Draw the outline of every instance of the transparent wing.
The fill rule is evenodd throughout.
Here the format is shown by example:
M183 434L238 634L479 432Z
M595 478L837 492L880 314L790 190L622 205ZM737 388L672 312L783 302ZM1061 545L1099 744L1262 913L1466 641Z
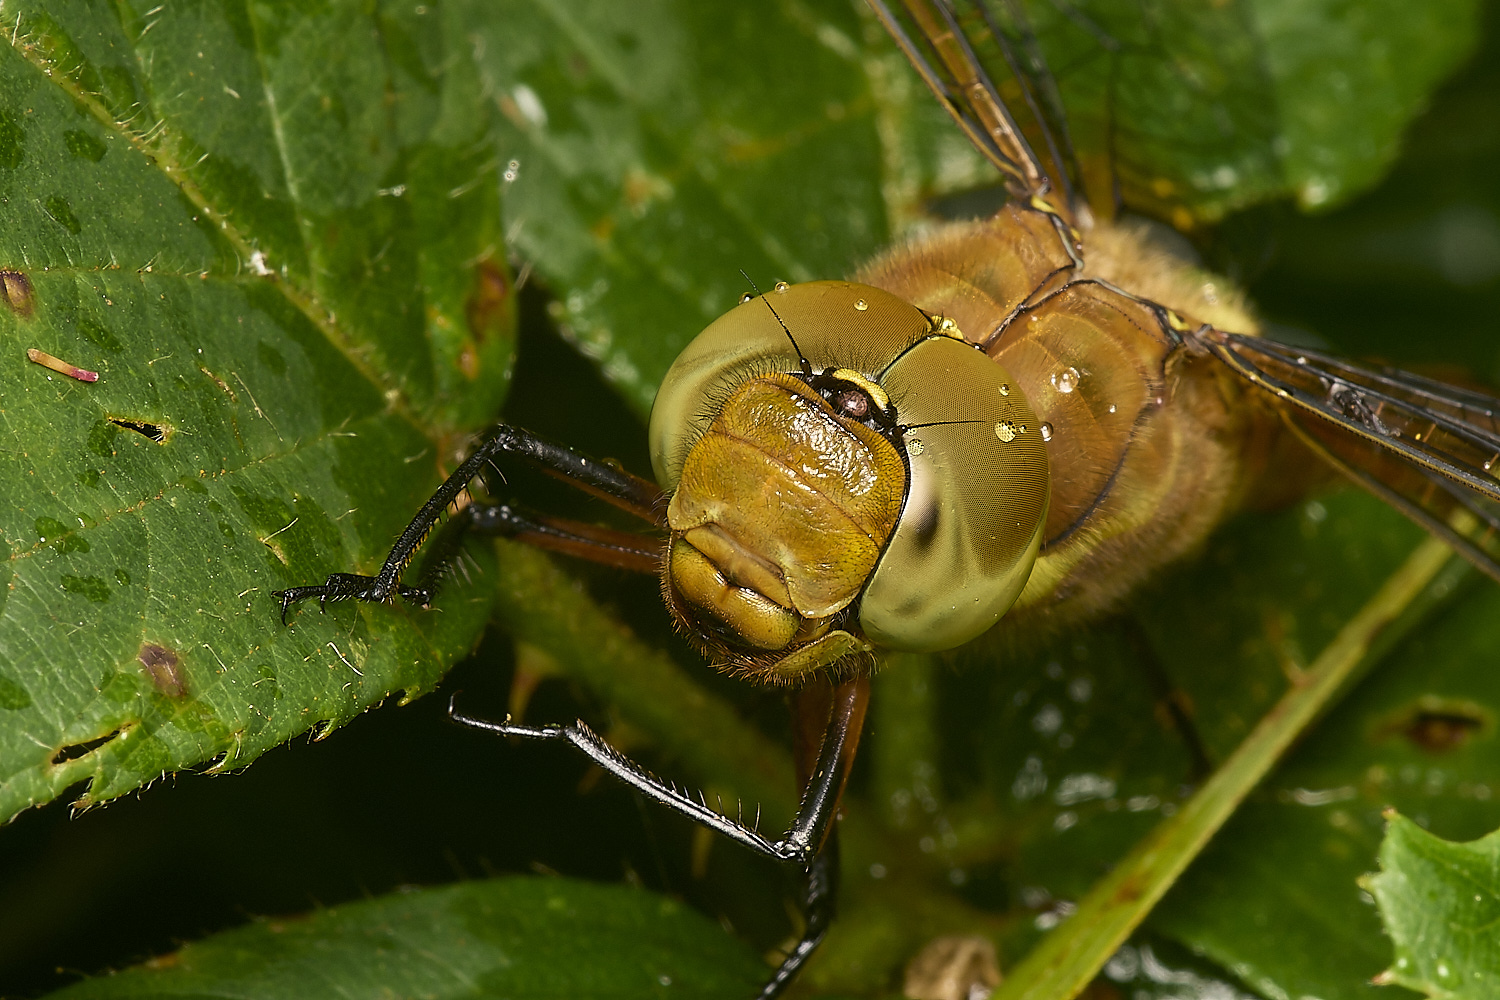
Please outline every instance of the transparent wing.
M961 0L902 0L899 13L885 0L868 0L870 6L924 81L976 147L1001 171L1013 193L1021 198L1042 197L1057 191L1068 208L1074 206L1076 170L1060 97L1034 37L1019 7ZM986 66L992 67L1015 87L1028 118L1019 123ZM1026 133L1038 136L1047 157L1038 157Z
M1321 352L1209 328L1192 335L1193 339L1245 378L1275 397L1287 422L1308 443L1341 471L1445 541L1490 576L1500 581L1500 477L1500 398L1391 368L1362 366Z

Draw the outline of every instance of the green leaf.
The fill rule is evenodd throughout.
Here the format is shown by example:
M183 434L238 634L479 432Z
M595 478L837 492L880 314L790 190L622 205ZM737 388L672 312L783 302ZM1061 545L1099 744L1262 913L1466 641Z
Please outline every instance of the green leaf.
M510 301L489 159L481 147L491 119L472 74L450 59L456 24L400 12L331 8L304 15L278 5L202 9L17 4L9 9L9 43L0 53L0 184L13 215L0 240L9 306L0 317L11 360L0 373L8 462L0 527L8 555L0 601L0 817L48 800L76 782L90 782L80 804L107 800L173 770L206 762L234 768L309 727L323 733L391 696L423 692L475 641L490 604L482 585L452 588L439 615L372 614L341 628L309 619L288 632L278 623L272 589L316 581L331 570L371 569L449 457L451 436L490 416L504 392L511 346ZM100 375L86 384L23 360L32 346Z
M1189 227L1266 200L1293 197L1305 208L1328 208L1374 185L1397 154L1403 129L1431 92L1471 52L1480 6L1473 0L1454 0L1418 5L1395 2L1350 3L1345 0L1254 0L1238 4L1161 3L1148 16L1136 8L1103 2L1066 5L1035 4L1036 32L1058 79L1086 176L1106 194L1111 170L1118 176L1126 203Z
M505 225L513 246L559 291L554 316L643 416L648 411L660 378L690 338L735 303L746 287L741 268L760 284L841 275L889 238L877 107L861 64L864 23L854 4L828 1L794 8L749 4L718 5L652 0L628 5L503 3L474 25L479 71L505 113L497 140L510 164L504 194Z
M337 995L349 998L571 996L587 997L722 996L750 995L765 974L764 963L710 921L680 903L637 890L554 878L506 878L404 892L316 911L305 917L259 920L246 927L216 935L116 975L91 979L50 995L61 1000L85 998L251 996L266 1000Z
M1395 945L1395 960L1379 980L1416 989L1431 997L1470 1000L1493 996L1500 988L1500 944L1493 931L1500 912L1500 832L1464 844L1439 839L1399 813L1392 812L1379 855L1381 870L1364 881L1379 905L1382 920Z

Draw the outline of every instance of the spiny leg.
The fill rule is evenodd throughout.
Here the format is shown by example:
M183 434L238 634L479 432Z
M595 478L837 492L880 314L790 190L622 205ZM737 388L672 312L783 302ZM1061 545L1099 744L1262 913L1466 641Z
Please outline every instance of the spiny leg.
M379 572L374 577L348 573L332 573L323 584L295 587L273 593L280 599L283 622L291 604L316 596L321 608L326 602L347 599L387 602L398 596L424 606L430 603L433 590L428 586L409 587L401 582L403 573L443 513L484 469L503 454L518 457L588 493L659 527L665 523L661 492L655 484L626 472L611 463L601 462L541 438L523 429L502 424L454 471L419 510L393 546ZM625 568L655 570L641 554L649 549L648 542L625 543L626 534L520 512L504 505L482 507L456 520L452 538L471 528L510 535ZM431 570L423 577L436 581L442 567L430 562ZM545 545L544 538L557 544Z
M546 515L515 504L475 505L469 507L471 523L467 530L477 533L512 538L542 549L624 569L659 575L665 551L662 539Z
M459 713L450 701L450 717L457 723L501 735L563 741L575 747L598 766L643 795L761 855L794 868L802 878L801 903L805 919L802 935L759 995L760 1000L770 1000L781 994L820 944L833 918L838 876L837 849L832 827L843 788L856 751L869 695L869 677L862 676L799 698L799 722L825 709L823 733L811 766L806 766L807 755L799 752L799 764L807 777L796 816L781 837L774 840L708 806L701 794L696 798L674 784L667 783L613 749L581 721L568 725L533 726L484 720Z

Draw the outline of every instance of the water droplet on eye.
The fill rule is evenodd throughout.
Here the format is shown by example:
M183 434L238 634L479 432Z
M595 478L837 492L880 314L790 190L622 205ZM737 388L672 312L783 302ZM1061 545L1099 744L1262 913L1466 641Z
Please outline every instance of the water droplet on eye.
M783 293L787 291L789 287L788 283L784 281L777 281L774 286L774 290L779 293Z
M1053 428L1051 424L1047 422L1043 422L1040 427L1040 432L1044 442L1050 442L1053 435Z
M906 443L906 448L909 454L913 456L920 456L924 450L923 442L918 438L911 438Z
M868 303L863 299L858 299L854 304L855 310L862 312L868 310Z
M1077 388L1081 375L1075 367L1068 367L1053 376L1052 382L1061 393L1071 393Z
M752 301L755 296L749 292L744 292L739 299L739 304L743 305Z
M1002 396L1009 396L1010 388L1008 384L1001 384L999 387L999 394Z
M1014 440L1018 435L1017 425L1010 421L1006 420L995 423L994 430L997 437L1003 442L1008 443Z

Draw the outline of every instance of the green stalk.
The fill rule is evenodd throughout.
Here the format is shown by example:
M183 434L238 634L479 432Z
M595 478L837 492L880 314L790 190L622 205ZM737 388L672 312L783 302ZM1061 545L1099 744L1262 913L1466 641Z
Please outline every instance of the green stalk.
M1451 552L1441 541L1427 538L1342 630L1196 794L1176 814L1164 820L1091 889L1070 918L1040 942L998 989L993 1000L1069 1000L1077 996L1136 928L1247 795L1277 763L1287 749L1351 682L1378 639L1384 644L1392 639L1391 624L1403 615L1450 560Z

